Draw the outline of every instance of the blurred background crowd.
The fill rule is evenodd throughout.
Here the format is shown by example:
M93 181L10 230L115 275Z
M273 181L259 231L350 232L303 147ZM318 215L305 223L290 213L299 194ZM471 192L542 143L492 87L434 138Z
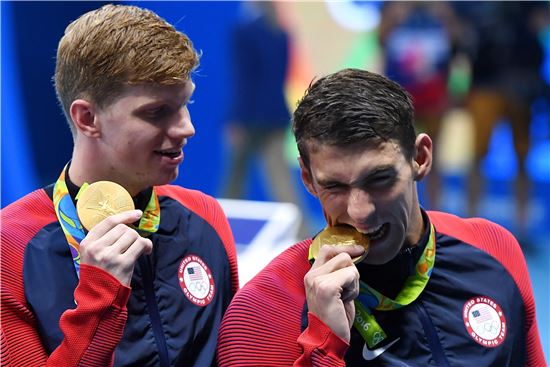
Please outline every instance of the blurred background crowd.
M139 2L138 6L150 8L188 34L202 54L201 64L194 77L197 87L190 110L197 133L186 148L186 157L176 183L222 198L295 203L303 219L296 236L313 234L324 226L321 210L300 184L295 147L289 129L292 110L313 78L347 67L363 68L384 74L403 85L413 97L418 131L428 132L435 141L436 169L427 182L421 184L421 203L428 209L448 211L463 216L483 216L499 223L514 233L525 251L535 290L543 345L549 359L550 335L548 268L550 254L550 1L385 2L369 1L309 2ZM2 208L30 191L55 181L63 165L71 158L72 140L52 86L57 43L68 23L86 11L100 6L103 2L1 2L1 10L1 102L1 204Z

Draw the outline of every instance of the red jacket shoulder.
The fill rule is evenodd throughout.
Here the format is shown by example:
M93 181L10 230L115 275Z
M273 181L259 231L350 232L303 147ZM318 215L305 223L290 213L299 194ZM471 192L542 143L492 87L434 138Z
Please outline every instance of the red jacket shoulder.
M274 259L239 291L231 303L224 317L219 335L218 354L220 365L225 365L247 361L255 361L259 365L273 365L269 362L275 358L280 365L292 365L301 352L297 340L301 332L301 320L303 308L305 304L305 294L303 282L303 277L310 267L307 257L310 240L306 240L290 247ZM250 343L251 340L262 341L258 343Z
M289 291L289 295L291 294L300 298L305 296L303 285L303 278L310 268L310 264L308 260L308 251L311 240L306 240L295 244L281 253L270 262L265 268L243 287L242 292L248 292L252 293L261 292L263 295L270 294L275 291Z
M1 224L2 248L7 244L23 248L30 239L35 236L37 232L47 224L57 221L55 211L51 200L43 189L39 189L29 194L20 199L1 210Z
M446 235L460 240L465 243L475 247L489 254L506 267L509 262L512 267L514 262L509 260L516 258L514 256L524 257L516 239L507 229L491 221L481 218L469 218L465 219L451 214L440 212L430 211L428 215L435 228L437 233Z
M1 226L0 230L1 244L0 248L1 268L3 287L10 288L10 292L21 302L24 302L23 283L23 260L25 249L30 240L45 226L58 220L51 200L42 188L33 192L20 199L1 210Z

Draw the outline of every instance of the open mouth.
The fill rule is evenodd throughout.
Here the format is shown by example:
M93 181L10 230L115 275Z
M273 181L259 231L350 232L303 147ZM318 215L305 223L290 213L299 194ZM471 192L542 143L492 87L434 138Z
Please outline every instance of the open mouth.
M387 232L389 227L389 223L385 223L385 224L379 226L372 229L367 232L362 232L367 235L371 241L373 241L382 238Z
M178 149L174 150L169 150L155 151L155 153L172 159L179 157L181 154L181 149Z

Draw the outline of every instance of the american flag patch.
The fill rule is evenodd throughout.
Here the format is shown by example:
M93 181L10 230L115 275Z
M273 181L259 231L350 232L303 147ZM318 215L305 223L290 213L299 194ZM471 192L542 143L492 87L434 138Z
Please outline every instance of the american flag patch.
M203 278L202 272L199 266L191 266L187 268L190 280L193 281L202 280Z
M492 319L492 317L491 312L490 312L488 307L480 307L479 309L472 311L472 315L478 324Z

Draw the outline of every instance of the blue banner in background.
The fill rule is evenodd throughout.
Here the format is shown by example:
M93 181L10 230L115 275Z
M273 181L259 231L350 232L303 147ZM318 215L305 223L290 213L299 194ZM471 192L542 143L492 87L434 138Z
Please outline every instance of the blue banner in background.
M15 55L15 38L12 29L12 7L14 3L8 2L1 2L1 52L2 56L1 67L1 106L0 113L2 121L1 138L1 206L3 207L38 187L33 156L29 144L27 132L29 128L27 124L26 112L21 99L21 86L18 78L19 74L18 61L9 55Z

